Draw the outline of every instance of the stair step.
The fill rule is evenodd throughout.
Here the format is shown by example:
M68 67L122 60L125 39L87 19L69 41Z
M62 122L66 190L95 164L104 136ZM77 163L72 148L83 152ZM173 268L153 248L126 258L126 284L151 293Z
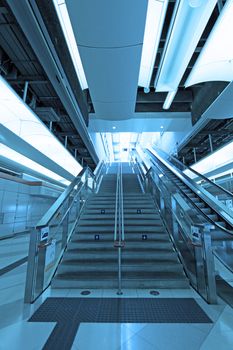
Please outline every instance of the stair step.
M141 215L137 213L137 210L140 209L142 214L144 213L153 214L158 214L158 210L154 208L140 208L136 207L138 208L124 208L124 215L129 214L134 214ZM105 214L110 213L116 214L115 213L115 206L114 208L104 207L104 206L101 208L85 208L85 212L83 213L90 214L99 214L101 213L101 209L103 209L105 210Z
M138 224L138 226L125 226L125 233L130 232L138 232L143 233L152 232L156 233L157 232L161 232L161 234L164 230L164 228L160 222L159 221L158 225L148 226L144 225L143 224L141 228ZM107 232L114 232L114 225L110 226L104 226L100 225L98 226L89 226L91 227L83 226L78 226L77 229L78 232L100 233Z
M85 243L87 242L69 242L67 247L67 251L72 251L76 250L78 253L79 251L92 250L101 251L114 250L113 242L104 242L100 241L96 241ZM138 249L142 251L147 251L166 249L172 249L173 247L172 243L170 241L162 242L141 241L137 242L130 242L130 241L125 244L124 251L135 249Z
M154 220L156 219L144 220L141 217L136 220L134 219L135 220L126 219L124 220L125 230L127 230L127 226L135 226L136 225L141 227L142 226L162 226L161 220L160 219ZM111 226L115 224L115 220L113 219L102 219L101 221L101 217L97 220L92 219L86 220L81 218L78 224L78 228L83 226L87 227L92 226Z
M130 165L126 164L123 167L124 213L125 235L125 245L121 252L122 260L122 288L188 288L189 284L172 243L162 221L158 210L151 195L142 193L137 175L132 173ZM114 246L115 206L116 174L118 166L114 164L108 169L109 173L103 176L98 194L91 195L87 200L76 230L64 253L62 261L52 282L52 287L57 288L117 288L118 280L118 249ZM95 235L99 235L99 239L95 241ZM147 239L143 239L142 235L146 235Z
M116 249L111 250L113 251L98 251L100 252L92 251L83 252L81 251L66 251L64 255L63 261L70 261L74 260L79 261L101 261L105 262L107 258L110 261L117 261L118 253ZM162 249L161 250L157 250L150 252L149 250L146 256L146 261L158 261L156 260L164 261L162 260L168 261L173 260L177 261L177 255L175 251ZM122 250L122 258L125 261L132 261L136 260L140 262L141 261L145 261L145 255L144 251L134 249L134 254L130 251ZM137 259L134 259L136 255Z
M128 289L168 289L166 288L175 289L181 289L190 288L188 280L183 278L177 279L170 279L168 278L163 280L159 279L148 280L140 279L132 280L126 279L122 280L122 288ZM67 289L67 286L72 289L72 288L77 289L118 289L118 283L116 277L113 279L109 279L89 280L88 278L85 280L73 280L55 277L52 281L52 288Z
M133 212L135 213L129 213L125 214L124 212L124 217L125 221L128 219L134 220L132 219L154 220L159 220L161 221L159 214L157 214L151 213L153 214L147 213L137 213ZM80 219L80 221L83 220L88 220L93 219L97 220L110 219L115 219L115 212L109 213L107 214L105 210L105 214L100 214L102 213L98 212L99 215L93 214L87 214L83 213Z
M181 273L183 272L182 266L176 262L158 262L155 264L148 263L138 264L127 264L122 260L122 273L126 275L134 273L136 269L137 274L144 273L142 274L155 273L166 273L170 272ZM73 273L78 274L79 272L84 273L82 272L89 273L98 273L102 276L102 273L111 272L118 272L118 265L116 260L112 263L106 260L105 264L95 262L95 264L85 263L81 264L67 263L60 265L58 269L58 275L66 273L71 274Z
M88 245L88 241L94 241L95 239L96 234L90 233L75 233L72 237L71 242L78 242L85 241ZM155 242L162 241L170 241L169 237L167 233L158 233L152 234L154 233L149 233L146 238L147 238L146 242L157 241ZM141 233L126 233L125 235L125 239L126 243L133 240L138 241L142 241L143 239L143 234ZM98 237L100 241L112 241L113 243L113 232L109 233L103 233L105 234L98 233L99 237Z

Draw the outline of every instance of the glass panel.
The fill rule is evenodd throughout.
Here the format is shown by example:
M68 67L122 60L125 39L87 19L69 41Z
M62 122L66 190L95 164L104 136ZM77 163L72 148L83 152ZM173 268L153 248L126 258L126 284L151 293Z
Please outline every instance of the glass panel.
M72 190L63 201L61 207L51 214L52 218L48 221L46 226L42 226L38 227L32 232L30 245L28 271L27 277L26 294L30 288L29 296L25 297L25 302L30 302L36 299L47 287L50 283L64 252L66 245L75 229L82 207L84 206L88 196L94 189L93 175L87 170L77 183L78 178L75 180L77 184L74 186ZM30 280L30 275L29 270L31 271L34 277ZM42 218L42 222L46 219ZM59 204L59 197L57 201ZM53 210L53 206L52 208L48 210Z
M210 194L212 200L226 212L228 216L233 217L233 214L231 210L229 212L229 209L233 203L233 194L222 187L213 182L203 175L197 172L195 164L193 167L188 167L175 158L167 154L161 150L157 149L152 152L157 154L163 159L169 162L176 171L177 169L182 172L181 174L187 178L190 183L196 185L196 190L201 190L197 185L200 185L203 189L202 194L206 195ZM225 164L229 158L233 152L233 143L228 145L227 151L224 146L225 153L222 152L214 156L214 161L212 158L208 160L204 159L202 162L206 161L215 163L211 165L217 168L220 164ZM216 153L224 150L223 149L216 152Z

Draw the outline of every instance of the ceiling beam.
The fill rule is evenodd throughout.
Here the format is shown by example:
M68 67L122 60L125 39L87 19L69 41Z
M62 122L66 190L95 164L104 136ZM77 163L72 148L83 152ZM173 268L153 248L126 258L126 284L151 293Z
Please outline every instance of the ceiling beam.
M136 103L164 103L165 97L166 99L167 93L165 92L154 92L144 93L143 91L139 91L138 90ZM178 91L174 99L173 103L191 103L192 101L192 92L190 91Z
M199 135L207 135L211 134L213 136L228 136L232 135L232 130L225 129L221 129L219 130L203 130L199 132Z
M63 131L61 132L56 132L57 135L58 133L58 135L63 137L67 136L68 137L78 137L80 136L76 133L78 132L70 131Z
M135 113L136 112L156 112L167 113L168 111L170 112L190 112L190 103L173 103L170 108L169 110L164 110L163 108L163 104L161 103L136 103Z

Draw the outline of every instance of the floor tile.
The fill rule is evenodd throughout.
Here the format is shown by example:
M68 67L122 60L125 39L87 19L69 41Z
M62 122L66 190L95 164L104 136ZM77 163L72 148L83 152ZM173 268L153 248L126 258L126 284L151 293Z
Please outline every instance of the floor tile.
M201 345L206 338L206 334L198 329L192 326L192 324L152 324L147 326L136 334L141 337L151 344L163 350L179 350L184 349L195 350L199 350Z
M101 289L88 289L91 293L87 295L83 295L80 293L84 291L84 289L70 289L66 297L72 297L93 298L98 297L98 298L102 297L103 293L103 290Z
M232 332L228 332L224 333L219 332L212 330L209 335L204 342L201 347L200 350L232 350L233 348L233 334Z
M123 325L114 323L113 324L105 323L93 324L95 323L82 323L79 327L78 331L74 340L73 345L79 349L77 350L115 350L119 348L122 344L130 339L135 334L130 329Z
M8 326L16 322L18 322L22 320L23 318L23 312L24 306L23 299L18 299L20 300L14 300L4 304L0 306L0 329L4 327Z
M70 292L70 289L48 289L47 296L48 297L67 297L69 292Z
M124 327L125 326L135 333L137 333L144 328L147 324L148 323L123 323Z
M25 321L24 322L20 322L0 330L0 350L4 350L8 349L13 350L36 350L41 349L47 340L53 329L56 323L29 323Z
M189 289L173 289L172 291L172 295L173 297L182 298L192 298L196 297L196 293L191 288Z
M212 321L216 322L217 320L220 316L224 309L225 309L226 305L223 304L219 305L211 305L207 304L204 300L200 298L201 299L196 299L196 301L210 318Z
M122 295L118 295L117 292L117 290L108 289L104 289L103 291L103 295L101 295L105 298L111 297L122 298L128 298L133 297L131 298L136 298L138 297L137 290L135 289L126 289L122 290L123 294Z
M126 342L121 345L117 350L160 350L160 348L154 345L150 344L144 339L137 335L135 335Z
M226 332L232 332L233 335L233 309L229 310L224 309L224 310L221 314L217 320L215 325L214 326L213 330L216 331L223 333Z
M172 291L169 289L157 289L155 290L159 292L159 293L160 294L155 296L150 294L151 291L156 289L154 289L138 289L137 291L138 297L143 298L166 298L173 297Z

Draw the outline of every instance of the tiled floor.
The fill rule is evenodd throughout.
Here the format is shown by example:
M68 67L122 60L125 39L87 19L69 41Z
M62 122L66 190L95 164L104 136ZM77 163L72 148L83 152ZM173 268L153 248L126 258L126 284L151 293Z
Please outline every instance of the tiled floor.
M121 324L93 323L82 323L79 328L73 343L72 350L176 350L233 350L233 310L222 302L220 300L218 305L209 305L204 302L196 292L191 290L159 290L160 294L153 298L161 298L190 297L194 298L207 314L214 322L213 324L151 324L125 323ZM47 297L85 297L81 294L81 290L53 290L49 289L32 305L23 305L23 298L26 264L2 276L0 280L1 287L0 294L0 350L38 350L42 348L54 328L55 323L31 323L27 322L28 319ZM102 297L117 297L116 291L106 290L93 290L85 298ZM128 297L152 297L148 290L125 290L121 298Z
M213 324L144 324L132 323L128 324L86 323L81 323L73 343L72 350L148 350L199 350L233 350L233 310L219 299L219 305L209 305L203 301L197 293L193 290L165 290L161 289L159 295L153 298L194 298L212 320ZM55 324L51 322L41 323L32 323L26 322L30 317L43 302L48 297L70 297L101 298L118 297L115 290L91 290L91 294L85 296L81 295L81 290L68 289L66 290L55 290L47 289L39 299L32 305L24 305L23 301L26 267L26 263L0 277L0 350L41 350L54 328ZM151 298L150 290L124 290L123 295L119 298Z

